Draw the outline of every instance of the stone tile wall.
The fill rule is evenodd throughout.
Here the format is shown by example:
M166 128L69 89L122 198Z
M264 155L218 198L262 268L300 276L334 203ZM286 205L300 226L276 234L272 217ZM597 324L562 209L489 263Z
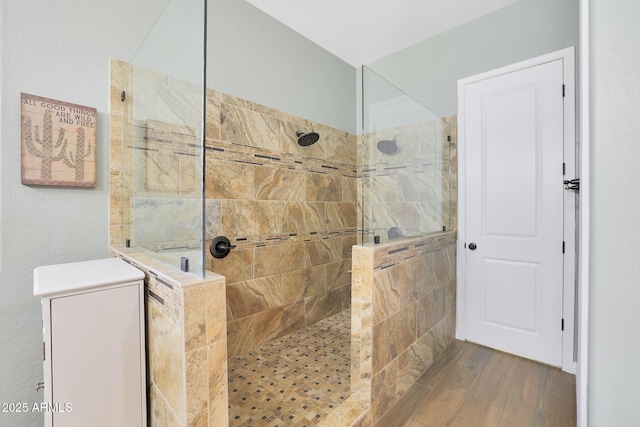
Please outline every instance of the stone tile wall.
M226 335L226 318L224 309L225 281L223 276L209 272L204 279L200 279L171 267L141 252L120 246L112 246L111 251L114 256L120 257L145 273L147 316L147 360L149 384L148 404L150 409L149 425L156 427L217 427L228 424L228 397Z
M200 133L202 118L202 89L147 70L134 67L121 61L112 60L110 74L110 221L110 244L124 244L127 238L135 245L155 250L168 250L174 247L200 248L202 239L202 169L200 157L202 148ZM121 102L121 96L124 91L125 99Z
M374 425L442 353L454 339L455 326L455 297L456 285L455 274L456 232L449 232L409 239L403 239L385 244L353 247L352 325L352 396L325 422L330 423L340 419L347 425Z
M453 339L455 287L455 233L396 240L382 245L353 246L358 242L360 179L357 170L357 141L353 135L211 90L207 92L205 187L205 236L208 241L218 235L226 235L236 247L221 261L207 255L206 268L219 274L196 280L145 255L145 249L132 250L122 247L126 238L143 236L132 221L136 209L160 230L175 223L176 206L185 207L180 223L200 223L199 198L196 153L203 151L193 139L197 131L174 111L164 111L166 121L152 120L134 121L131 104L119 102L122 89L128 90L128 100L135 97L126 64L112 60L110 124L110 236L115 252L147 272L150 364L152 380L150 400L154 425L226 425L227 404L226 355L238 354L342 310L352 304L352 397L335 411L335 420L358 419L354 425L373 425ZM443 121L450 129L449 158L440 183L450 182L442 192L442 207L451 229L455 227L455 117ZM197 105L197 92L166 77L150 74L144 78L163 88L157 96L174 96L163 90L181 92L186 105ZM318 131L321 141L307 148L296 145L295 131ZM134 151L143 161L145 181L134 181ZM411 187L398 186L391 191L411 202ZM162 236L151 248L162 248L166 242ZM198 241L187 232L182 238L186 243ZM395 181L409 185L411 180L396 176ZM147 196L153 196L155 205L150 210ZM147 150L150 143L165 152ZM349 270L354 271L353 296ZM129 143L137 137L142 147Z
M112 244L123 244L129 237L135 246L158 251L180 247L198 249L201 239L202 185L197 182L204 174L205 218L205 237L207 244L218 235L227 236L235 247L225 259L216 259L206 252L205 268L226 276L229 355L236 355L337 313L350 306L350 284L351 248L357 241L356 139L354 135L270 108L212 90L207 90L205 161L199 172L202 146L199 142L196 122L199 88L112 60L111 99L110 227ZM296 131L320 133L317 144L305 147L298 146ZM127 91L125 103L120 100L121 90Z
M382 242L389 240L388 233L390 228L395 227L401 230L403 236L414 236L441 231L445 229L451 231L456 229L457 219L455 206L457 196L456 189L457 182L451 180L457 177L456 116L451 116L443 119L434 119L405 126L382 130L365 135L364 163L360 176L364 176L363 194L364 202L364 243L371 243L375 235L380 236ZM386 154L377 149L377 144L381 141L394 141L398 150L390 154Z
M225 259L216 259L207 253L207 269L224 275L227 280L227 311L230 356L241 354L272 340L337 313L350 306L350 290L351 246L356 243L357 214L356 203L356 140L353 135L263 106L210 90L208 94L205 182L207 230L207 240L223 234L236 246ZM297 130L304 132L318 131L320 138L316 144L305 147L297 145Z
M448 158L442 160L444 165L442 172L442 178L443 192L448 192L448 196L443 199L443 208L444 219L443 223L448 231L457 231L458 217L458 162L457 139L457 116L448 116L443 118L443 126L446 132L444 134L447 146L445 149L448 153Z

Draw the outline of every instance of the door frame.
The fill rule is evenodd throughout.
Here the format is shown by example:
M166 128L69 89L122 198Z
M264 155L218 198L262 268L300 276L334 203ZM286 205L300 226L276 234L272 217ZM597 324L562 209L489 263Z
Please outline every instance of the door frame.
M465 115L464 103L466 86L484 80L557 60L563 59L563 79L565 83L564 122L564 145L565 179L572 179L576 177L576 146L575 61L574 46L459 80L458 81L458 126L457 130L458 140L458 228L457 251L457 291L456 314L456 339L466 340L465 324L466 320L466 247L466 184L465 129L464 125ZM575 318L576 310L576 255L575 251L576 239L576 198L572 191L564 190L564 238L565 244L563 300L562 304L564 324L564 331L562 335L562 370L575 374L577 365L574 359L576 339L577 339Z

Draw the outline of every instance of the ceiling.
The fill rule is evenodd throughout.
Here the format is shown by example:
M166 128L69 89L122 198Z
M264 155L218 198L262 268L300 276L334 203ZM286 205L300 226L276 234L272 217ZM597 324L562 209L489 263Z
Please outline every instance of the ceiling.
M514 3L519 0L245 0L356 68L376 60Z

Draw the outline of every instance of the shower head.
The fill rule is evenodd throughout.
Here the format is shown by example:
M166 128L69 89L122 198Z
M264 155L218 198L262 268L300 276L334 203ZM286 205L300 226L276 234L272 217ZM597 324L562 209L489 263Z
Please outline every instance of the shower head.
M315 143L319 140L319 134L315 132L305 133L301 131L296 131L296 135L298 138L298 144L301 146L309 146Z
M389 229L387 234L389 239L395 239L403 237L403 234L400 228L394 226Z
M381 153L389 155L396 153L398 149L397 140L396 142L397 137L393 138L395 139L389 140L382 140L378 141L377 146L377 148Z

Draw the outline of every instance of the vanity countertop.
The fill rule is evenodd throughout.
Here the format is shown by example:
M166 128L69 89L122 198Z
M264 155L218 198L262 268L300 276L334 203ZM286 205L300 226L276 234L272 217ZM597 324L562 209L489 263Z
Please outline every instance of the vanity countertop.
M41 266L34 269L34 296L44 296L86 289L101 286L111 285L139 280L144 278L144 273L138 269L121 259L113 257L109 258L53 265Z

